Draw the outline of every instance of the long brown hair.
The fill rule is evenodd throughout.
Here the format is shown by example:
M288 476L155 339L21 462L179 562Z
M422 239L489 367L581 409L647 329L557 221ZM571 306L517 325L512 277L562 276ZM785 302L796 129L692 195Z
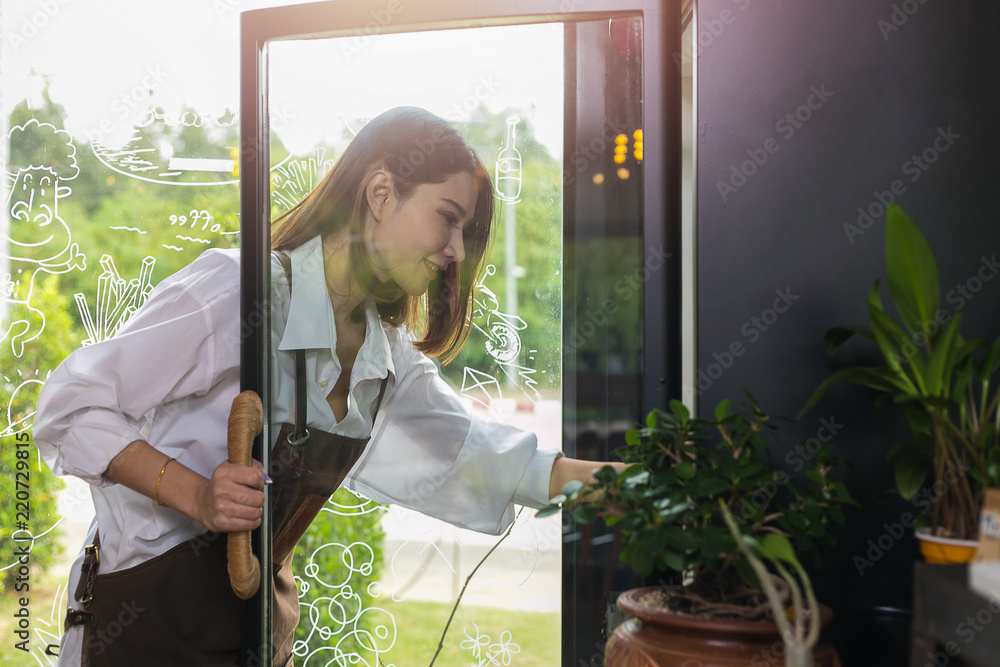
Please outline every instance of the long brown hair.
M413 107L398 107L385 112L370 121L355 137L326 177L296 206L273 222L272 245L273 250L290 250L319 235L338 235L346 232L349 245L349 258L357 284L376 302L381 319L394 326L405 325L415 331L423 330L423 337L415 344L418 349L447 363L460 351L470 332L473 289L481 274L490 242L494 209L494 193L491 181L479 157L458 131L443 119L425 110ZM424 297L410 297L393 282L381 282L376 278L364 240L365 221L368 208L364 185L377 169L386 169L392 174L395 193L401 202L409 198L417 185L442 182L455 173L467 172L476 177L478 196L472 219L464 230L465 259L453 264L432 280Z

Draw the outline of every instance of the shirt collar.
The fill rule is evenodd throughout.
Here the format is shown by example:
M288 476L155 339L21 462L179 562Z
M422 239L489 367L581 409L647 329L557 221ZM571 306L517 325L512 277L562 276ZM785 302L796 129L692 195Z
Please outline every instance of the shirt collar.
M329 349L332 356L336 360L336 332L334 310L327 291L321 240L319 235L288 252L293 280L293 286L285 328L279 344L279 350L312 349ZM395 374L390 345L375 304L368 298L362 302L366 320L366 334L354 366L357 379L384 378L387 371Z

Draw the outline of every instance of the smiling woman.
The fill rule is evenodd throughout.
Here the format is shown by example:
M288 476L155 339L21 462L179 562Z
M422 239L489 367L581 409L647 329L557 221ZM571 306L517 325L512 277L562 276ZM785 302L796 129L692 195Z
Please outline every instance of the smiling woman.
M442 119L418 108L392 108L367 124L316 189L276 224L271 307L272 420L281 426L272 448L270 469L227 462L225 420L238 389L239 349L224 342L237 339L239 275L235 252L209 251L160 285L116 338L75 351L52 375L39 398L35 427L36 445L54 471L93 480L98 510L91 548L102 555L84 560L62 651L97 666L151 658L149 646L165 664L222 665L233 659L240 644L239 601L228 589L223 552L212 533L249 531L261 522L265 485L271 484L274 575L273 646L277 665L290 660L300 601L289 562L295 545L341 483L373 500L411 509L456 525L496 535L512 523L514 503L540 508L570 479L590 479L595 464L563 458L559 450L539 450L535 434L475 417L439 376L430 358L456 355L472 326L468 312L490 237L494 193L482 163L463 138ZM105 619L126 602L158 611L135 618L128 634L107 645L91 641ZM405 179L392 166L402 164L399 147L425 136L439 137L436 151Z
M316 235L322 235L327 288L341 313L351 313L364 297L372 296L386 322L408 325L414 331L426 320L426 334L416 346L423 351L451 358L468 335L470 294L483 266L493 218L493 189L480 159L458 132L442 119L416 107L400 107L382 114L359 132L329 174L301 203L275 221L271 247L276 251L291 250ZM415 141L434 141L419 164L406 159ZM430 285L433 304L421 315L419 301Z
M367 227L367 244L372 250L375 275L384 282L391 280L410 296L420 296L426 291L429 281L465 258L464 229L469 223L479 194L479 188L473 175L467 172L452 174L443 183L419 185L408 199L401 199L396 195L391 175L380 171L369 184L371 219Z
M643 0L595 0L579 6L557 0L397 3L344 0L277 9L292 0L164 0L137 7L123 0L46 3L3 3L3 103L10 114L9 156L0 155L10 192L5 238L12 252L0 254L0 342L6 350L0 404L9 406L3 436L31 429L37 391L46 380L36 427L40 451L68 485L55 511L44 467L32 462L33 574L45 572L44 549L64 544L71 582L48 597L33 587L33 633L32 658L48 665L65 621L61 663L72 666L91 635L105 662L198 664L158 641L156 657L129 646L147 627L170 627L168 599L187 598L180 611L193 631L227 642L233 606L205 620L225 575L186 595L199 580L181 567L183 583L145 575L184 547L221 573L217 540L196 541L208 531L242 530L258 522L260 495L275 503L269 518L281 525L304 505L278 470L235 470L222 464L223 423L238 382L239 350L260 315L269 314L274 371L267 385L271 455L297 457L296 472L324 476L300 516L321 512L274 584L283 595L297 587L302 617L291 649L299 663L427 664L431 653L396 631L427 604L449 610L464 579L523 505L543 503L568 478L589 473L593 463L571 463L569 456L603 461L640 406L640 364L663 346L643 351L642 322L646 277L623 295L605 290L643 267L642 247L673 253L655 234L642 244L642 222L666 219L644 209L644 168L662 154L656 128L646 128L646 163L641 148L644 89L635 36ZM612 544L565 533L558 517L536 518L527 511L469 585L440 664L456 664L538 660L574 664L594 651L582 614L605 617L600 580L572 573L580 545L588 558ZM240 101L238 22L304 15L316 31L268 41L259 72L268 82L261 125ZM240 229L254 228L257 213L275 242L258 246L267 305L243 318L238 309ZM389 140L394 126L380 116L405 105L431 112L401 135L393 152L352 163L351 152ZM156 597L116 640L116 594L149 589ZM320 503L337 481L322 461L291 446L306 434L316 450L349 452L333 469L350 468L336 497ZM535 634L492 618L484 608L540 612ZM256 172L240 129L257 125L271 159ZM240 209L238 180L259 182L267 200L251 214ZM55 370L70 349L44 342L73 327L86 346ZM616 48L608 20L629 13L630 48ZM563 591L594 591L595 600L563 606ZM298 535L289 529L278 549L280 558ZM356 33L378 14L378 34ZM586 647L552 640L563 637L587 637ZM468 14L486 9L495 17L484 22ZM648 264L653 282L667 274Z

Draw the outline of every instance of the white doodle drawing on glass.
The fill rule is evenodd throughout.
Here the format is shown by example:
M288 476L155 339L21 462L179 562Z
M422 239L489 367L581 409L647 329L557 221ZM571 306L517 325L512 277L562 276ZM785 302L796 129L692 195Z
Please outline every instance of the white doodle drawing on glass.
M383 664L381 656L393 648L396 640L396 622L391 613L370 603L380 597L381 591L377 582L372 582L361 592L354 589L360 584L352 581L352 577L371 577L375 570L375 553L370 545L362 542L354 542L348 545L331 542L314 549L300 575L296 575L300 600L315 586L330 594L317 597L311 595L309 601L300 601L301 611L300 628L305 628L305 638L296 640L293 649L294 655L304 659L303 664L353 664L374 665ZM329 573L319 564L332 556L325 551L335 552L331 555L343 565L343 580L327 580ZM314 638L322 641L324 645L317 648L309 648Z
M520 202L520 196L522 176L522 163L520 153L516 147L516 126L520 119L516 116L509 116L507 122L505 141L497 158L495 166L495 181L498 198L505 202L512 203Z
M497 273L496 265L489 264L485 269L483 277L475 287L472 326L486 337L485 346L488 353L513 386L518 387L533 403L542 399L537 389L537 382L532 376L538 371L530 367L517 363L522 356L522 340L519 332L527 328L527 324L521 317L503 312L496 294L486 286L485 281ZM461 393L489 408L490 402L502 399L502 390L500 382L496 377L484 371L466 367L464 371ZM536 350L526 350L530 354Z
M462 395L488 408L492 402L502 400L502 392L499 382L494 376L467 366L463 369L463 379L461 389Z
M283 210L289 210L306 197L334 165L335 160L326 158L326 150L318 146L310 157L287 159L271 170L271 202Z
M499 641L493 643L489 636L481 632L477 624L473 623L474 635L469 633L468 628L463 629L466 639L460 643L460 647L470 650L475 661L471 663L472 667L483 667L496 665L510 666L514 655L520 653L520 646L512 641L513 637L511 631L505 630L501 633Z
M38 156L39 164L9 165L4 171L5 184L10 188L6 204L10 225L4 247L10 266L9 273L3 277L4 308L0 308L0 342L7 341L16 357L22 357L25 344L37 338L44 328L45 315L31 304L31 296L39 273L62 274L74 269L86 269L86 258L72 240L69 227L59 214L58 201L68 196L72 190L64 183L77 177L79 173L74 146L69 133L33 118L23 125L12 127L7 137L13 147L25 141L35 146L34 155Z
M338 516L349 517L381 511L385 511L386 507L357 494L343 486L344 495L350 496L347 500L339 496L332 497L320 512L327 512Z
M175 234L178 243L192 243L207 247L211 246L216 243L220 235L224 237L238 235L240 230L224 231L222 223L216 221L211 212L205 209L190 209L187 214L173 214L168 217L168 224L177 230L185 233ZM179 252L187 248L170 244L161 244L162 247Z
M199 150L208 154L182 155L176 153L184 142L173 142L143 131L158 122L167 128L202 128L209 132L233 132L239 121L238 115L232 112L220 117L188 110L178 115L172 115L158 106L152 106L145 110L133 127L133 134L122 147L111 147L94 138L90 143L95 156L107 167L117 173L147 182L183 186L206 186L239 183L238 174L239 150L234 146L226 146L216 142L199 142Z
M452 575L457 576L459 572L451 560L442 550L441 546L444 542L443 537L440 533L433 542L423 542L411 540L407 540L394 551L389 563L391 578L395 585L392 592L392 601L399 602L406 600L408 591L422 578L434 562L439 560ZM461 545L456 539L453 544L454 550L461 551Z
M10 394L8 404L3 406L7 419L7 424L0 432L0 437L12 436L28 430L32 425L35 412L32 408L25 414L14 417L16 411L12 409L19 401L19 394L23 392L30 396L36 395L43 382L33 377L19 383ZM13 385L13 379L4 374L3 379L7 385ZM20 379L21 373L18 369L17 374ZM39 385L34 387L30 385Z
M83 341L82 345L89 345L112 338L118 330L146 300L153 287L151 280L155 259L151 256L145 257L140 268L138 277L127 281L121 277L110 255L104 254L100 261L102 272L98 278L95 312L92 314L85 295L79 292L74 295L88 338Z

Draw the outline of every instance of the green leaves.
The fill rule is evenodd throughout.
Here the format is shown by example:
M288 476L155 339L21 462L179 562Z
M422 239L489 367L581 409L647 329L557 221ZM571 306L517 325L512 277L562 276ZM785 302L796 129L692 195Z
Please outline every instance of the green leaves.
M924 454L915 454L901 458L897 463L895 470L895 481L897 490L904 499L909 500L913 498L922 486L928 475L932 471L933 462L931 458Z
M690 420L690 414L686 406L681 402L673 398L669 403L670 410L677 418L683 422Z
M904 323L911 332L921 332L930 335L930 326L935 320L940 303L940 283L938 267L928 242L911 218L897 204L891 204L887 207L886 216L885 246L889 288L896 306Z
M724 523L722 507L732 511L745 534L763 541L767 535L781 530L789 543L813 552L831 542L830 527L845 519L839 505L852 501L842 484L839 493L829 473L833 463L826 450L814 453L815 462L823 465L823 472L810 471L807 483L811 490L804 494L788 474L779 476L764 460L771 417L763 412L749 391L746 402L736 407L728 398L717 405L712 419L693 417L680 401L671 401L668 410L651 410L642 428L631 430L618 454L633 464L620 474L608 466L595 471L591 483L569 483L540 515L555 513L559 502L574 521L586 524L600 520L620 534L622 545L621 560L642 576L657 569L696 573L696 577L705 576L729 590L742 574L753 578L753 573L739 571L745 561ZM780 542L773 543L780 554L787 557Z
M867 386L903 409L912 433L904 448L906 455L896 460L895 487L901 496L911 500L931 477L931 473L964 467L970 471L957 482L946 484L940 503L934 503L932 520L954 535L974 536L983 492L987 486L1000 482L1000 463L994 463L993 452L1000 449L1000 392L993 382L1000 367L1000 338L991 344L983 339L965 340L960 333L964 312L949 313L942 308L939 270L929 243L915 223L898 205L892 204L886 210L885 246L888 286L901 325L886 312L880 296L878 280L871 286L866 303L870 327L833 327L825 333L824 346L831 355L856 334L874 341L881 358L877 366L843 368L824 380L809 398L798 417L810 410L834 383L844 381Z
M798 566L799 562L790 541L783 535L778 533L768 533L760 542L761 547L771 558Z

